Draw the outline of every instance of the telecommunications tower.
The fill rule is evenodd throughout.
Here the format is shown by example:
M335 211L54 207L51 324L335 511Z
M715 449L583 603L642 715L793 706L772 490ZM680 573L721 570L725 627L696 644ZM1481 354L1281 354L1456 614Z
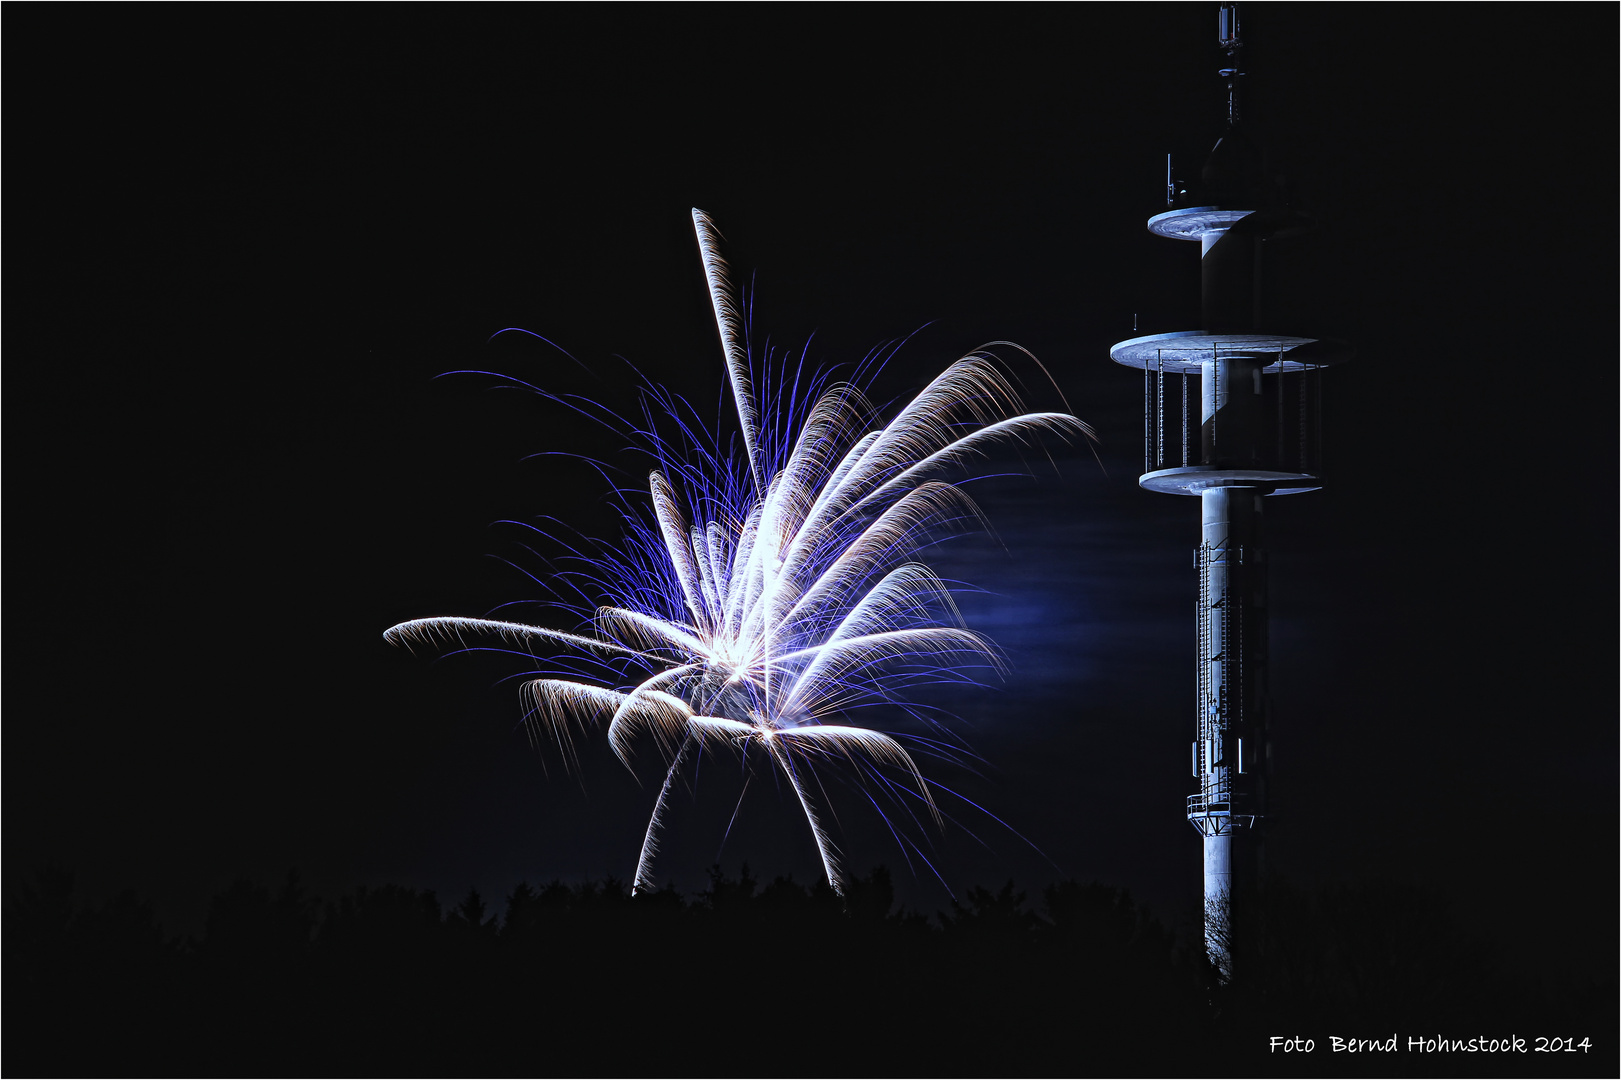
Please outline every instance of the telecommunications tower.
M1202 329L1135 337L1112 346L1111 360L1143 371L1145 464L1138 484L1149 491L1200 498L1203 534L1195 555L1198 576L1196 721L1189 762L1198 789L1186 799L1186 818L1202 837L1206 948L1222 979L1230 976L1245 898L1258 884L1260 850L1268 814L1269 726L1266 560L1262 542L1263 498L1319 489L1321 370L1351 356L1343 342L1270 333L1263 330L1261 299L1263 256L1268 240L1304 231L1313 221L1290 206L1240 122L1241 37L1236 4L1221 4L1218 27L1227 95L1226 126L1194 183L1180 183L1167 159L1167 210L1148 219L1148 229L1158 236L1200 243Z

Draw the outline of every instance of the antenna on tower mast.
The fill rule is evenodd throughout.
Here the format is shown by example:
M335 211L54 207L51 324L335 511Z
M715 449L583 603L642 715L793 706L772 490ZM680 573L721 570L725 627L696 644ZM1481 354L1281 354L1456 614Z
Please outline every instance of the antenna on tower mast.
M1240 21L1237 3L1224 3L1219 6L1218 23L1218 41L1227 58L1227 65L1218 72L1227 81L1228 97L1228 126L1235 126L1240 120L1238 81L1242 76L1240 56L1242 45Z

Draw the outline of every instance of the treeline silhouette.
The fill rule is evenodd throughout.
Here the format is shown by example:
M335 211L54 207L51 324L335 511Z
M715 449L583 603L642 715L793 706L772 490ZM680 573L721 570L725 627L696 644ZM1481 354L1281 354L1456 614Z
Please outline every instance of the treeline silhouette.
M101 906L74 906L72 874L47 869L8 887L5 906L4 1071L14 1074L566 1074L1061 1074L1231 1071L1240 1062L1251 1075L1294 1075L1314 1066L1269 1052L1269 1035L1378 1036L1455 1032L1573 1034L1596 1043L1580 1060L1561 1054L1559 1073L1615 1075L1616 984L1536 989L1497 971L1487 948L1460 935L1436 896L1401 885L1302 891L1272 882L1250 925L1235 928L1237 977L1217 986L1197 942L1180 942L1121 889L1066 880L1047 887L1034 906L1010 884L995 892L978 887L934 917L896 907L890 875L882 867L851 882L844 897L782 877L762 886L745 869L737 879L712 870L709 889L689 899L670 889L633 898L618 880L514 888L499 919L475 890L447 911L433 893L394 885L362 887L325 903L309 895L293 873L276 889L243 880L213 898L200 940L166 939L147 904L128 892ZM1317 1070L1427 1073L1444 1063L1371 1055L1333 1060L1320 1052ZM1475 1058L1465 1071L1490 1075L1500 1065ZM1524 1059L1500 1062L1505 1076L1526 1068Z

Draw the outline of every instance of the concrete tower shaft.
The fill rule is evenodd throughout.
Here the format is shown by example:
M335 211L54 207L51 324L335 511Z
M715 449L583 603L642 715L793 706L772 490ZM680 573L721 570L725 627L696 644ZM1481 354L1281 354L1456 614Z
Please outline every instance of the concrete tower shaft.
M1200 441L1202 467L1252 469L1262 464L1259 454L1261 363L1254 357L1237 354L1214 357L1200 364L1201 410Z
M1261 319L1259 309L1259 265L1263 239L1244 226L1244 221L1254 215L1248 215L1230 227L1201 234L1201 324L1208 333L1250 333L1259 327Z
M1232 905L1257 884L1261 856L1262 827L1267 816L1267 635L1265 559L1261 545L1262 487L1238 484L1209 488L1201 493L1202 533L1196 561L1199 576L1196 733L1193 770L1199 789L1187 799L1187 818L1202 836L1207 948L1217 965L1226 970Z

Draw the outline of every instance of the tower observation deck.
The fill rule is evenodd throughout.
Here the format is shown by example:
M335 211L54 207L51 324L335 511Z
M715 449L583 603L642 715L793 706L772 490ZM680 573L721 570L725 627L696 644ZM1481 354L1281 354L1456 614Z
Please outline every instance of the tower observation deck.
M1241 42L1236 4L1222 4L1218 27L1227 87L1227 123L1196 184L1184 189L1167 167L1167 209L1147 221L1152 234L1200 243L1202 329L1135 337L1112 346L1111 360L1142 371L1144 394L1144 468L1138 484L1149 491L1199 497L1203 532L1194 558L1198 576L1195 724L1188 763L1198 788L1186 799L1186 818L1202 837L1206 949L1222 978L1231 976L1234 911L1258 884L1261 847L1268 815L1270 744L1266 555L1262 540L1263 500L1321 488L1320 407L1323 370L1353 355L1344 342L1265 332L1261 315L1261 274L1266 241L1310 229L1312 218L1288 205L1240 123L1239 92Z

